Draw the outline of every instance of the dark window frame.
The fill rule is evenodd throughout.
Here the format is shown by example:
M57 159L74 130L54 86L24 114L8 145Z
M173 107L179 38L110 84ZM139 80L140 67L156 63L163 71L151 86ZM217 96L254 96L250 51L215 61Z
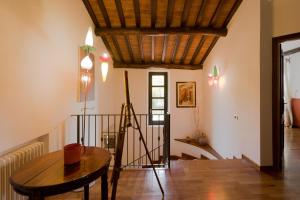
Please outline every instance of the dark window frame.
M168 112L168 72L149 72L148 75L148 81L149 79L148 86L148 105L149 121L149 125L162 125L164 124L164 120L154 121L152 119L152 110L157 110L164 111L164 115L166 115ZM152 83L152 76L156 76L154 75L160 75L164 76L164 85L162 86L153 86ZM162 109L152 109L152 99L164 99L164 108ZM152 88L154 87L164 87L164 97L153 97L152 94Z

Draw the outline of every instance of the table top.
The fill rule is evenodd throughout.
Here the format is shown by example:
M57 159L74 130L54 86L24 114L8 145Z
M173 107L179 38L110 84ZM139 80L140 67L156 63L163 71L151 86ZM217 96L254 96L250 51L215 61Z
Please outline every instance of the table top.
M80 164L69 167L64 167L64 154L62 150L47 154L39 158L34 160L23 167L14 174L10 179L12 186L21 193L25 194L29 191L36 190L46 190L52 188L54 192L55 187L63 187L68 185L68 188L73 187L72 185L78 186L80 180L87 184L94 176L94 180L100 176L103 171L108 169L111 158L111 156L109 152L101 148L95 147L85 147L85 153L81 157Z

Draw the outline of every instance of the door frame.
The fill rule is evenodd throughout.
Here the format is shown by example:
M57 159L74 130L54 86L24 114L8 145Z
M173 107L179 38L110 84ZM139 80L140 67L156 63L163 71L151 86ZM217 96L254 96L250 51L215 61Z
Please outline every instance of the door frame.
M273 70L272 79L272 104L273 114L272 112L273 120L272 118L273 126L273 136L272 140L273 146L273 168L276 170L283 170L283 161L284 139L284 125L282 119L282 115L284 110L283 93L283 67L282 60L281 43L292 40L300 39L300 32L296 33L272 38L272 63L273 67L272 72Z

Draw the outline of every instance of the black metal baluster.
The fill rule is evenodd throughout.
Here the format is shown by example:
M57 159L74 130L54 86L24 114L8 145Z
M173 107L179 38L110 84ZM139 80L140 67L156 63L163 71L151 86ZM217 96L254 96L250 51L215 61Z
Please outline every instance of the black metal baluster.
M82 116L82 137L85 137L85 133L84 135L85 130L83 129L85 129L84 122L84 116ZM83 141L85 141L85 138L83 138ZM86 145L84 144L83 144L81 145Z
M114 154L116 151L115 147L116 149L116 115L114 115L113 117L114 123L113 121L114 125L114 131L113 129L114 133L114 137L113 135L114 139Z
M108 129L110 129L109 124L109 120L110 116L108 113L107 118L108 116L107 122L108 122L107 126L108 124L107 131L107 144L108 142L107 148L109 152L110 145L110 141L109 134L110 130Z
M90 146L90 115L88 115L88 146Z
M128 134L129 136L128 131L128 127L126 128L127 142L127 166L129 162L129 153L128 152L129 148L128 144L129 140L128 136L129 138Z
M154 139L153 130L153 122L152 125L152 149L153 151L153 143ZM154 157L154 152L152 151L151 155L152 154L151 160L152 159L153 161ZM153 115L151 115L152 119L153 121Z
M146 119L146 146L148 147L147 143L148 139L147 133L148 131L148 115L147 114L145 115ZM148 160L146 156L146 166L147 164L147 160Z
M141 137L139 137L139 158L142 158L141 157ZM139 119L140 123L139 121L140 127L142 127L141 119L141 115L139 115ZM139 165L142 165L143 164L141 160L139 159Z
M158 128L158 161L160 158L160 130L161 126L159 123ZM161 116L162 115L159 115L159 121Z
M132 128L133 132L133 165L135 165L135 130L136 129ZM133 127L135 127L135 120L133 123Z
M77 144L80 144L80 115L75 116L77 117Z
M103 140L104 140L103 135L103 115L101 115L101 147L104 148L105 146Z
M96 119L97 115L94 115L94 124L95 122L94 126L94 130L95 142L95 148L97 145L96 146L97 143L97 136L96 133L97 125L96 121L97 123Z
M166 142L167 140L166 145L167 151L168 163L168 167L170 170L170 115L169 113L166 117L166 123L165 123L167 131L166 129Z

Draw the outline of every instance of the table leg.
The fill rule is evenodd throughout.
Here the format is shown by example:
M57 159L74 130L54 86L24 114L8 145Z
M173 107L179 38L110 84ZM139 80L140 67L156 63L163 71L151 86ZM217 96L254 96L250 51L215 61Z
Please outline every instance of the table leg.
M106 171L105 169L105 173L101 176L101 192L102 200L107 200L108 198L108 185L107 178L107 174L108 168Z
M87 185L85 185L84 188L84 200L89 200L89 184Z

